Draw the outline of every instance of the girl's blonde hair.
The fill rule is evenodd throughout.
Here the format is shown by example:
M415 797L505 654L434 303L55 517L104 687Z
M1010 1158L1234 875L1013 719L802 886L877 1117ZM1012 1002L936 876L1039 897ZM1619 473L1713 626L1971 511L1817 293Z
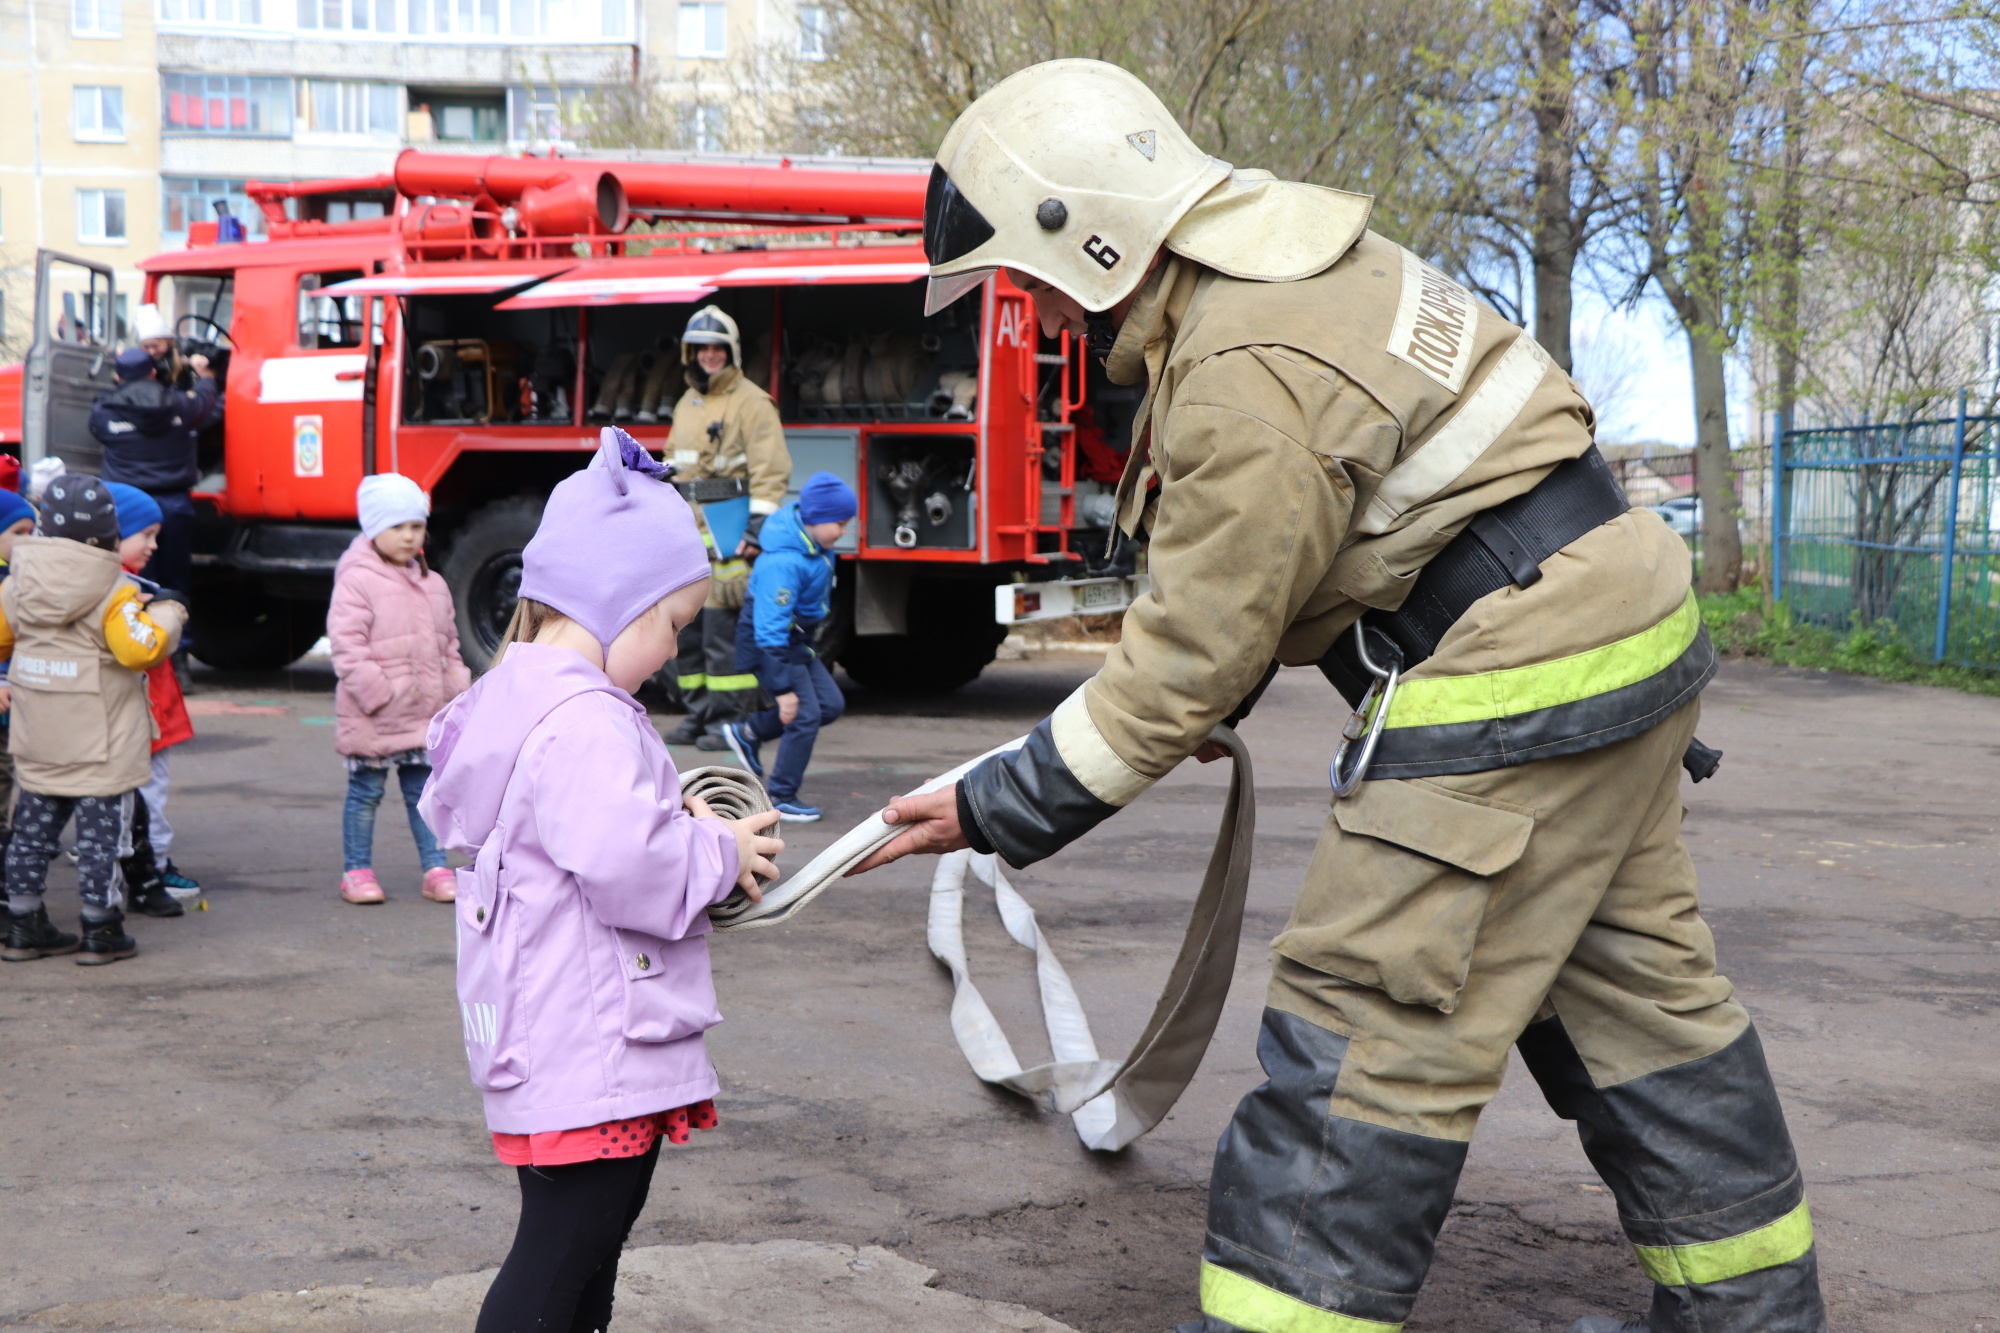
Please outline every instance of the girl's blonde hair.
M492 665L498 666L503 658L507 647L515 642L531 642L548 623L566 618L563 614L547 604L527 598L520 598L504 631Z

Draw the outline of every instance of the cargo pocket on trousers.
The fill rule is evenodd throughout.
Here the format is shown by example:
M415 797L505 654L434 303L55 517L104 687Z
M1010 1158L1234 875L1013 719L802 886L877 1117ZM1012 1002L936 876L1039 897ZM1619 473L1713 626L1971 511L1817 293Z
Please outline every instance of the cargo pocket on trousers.
M521 977L519 905L501 884L499 849L506 833L504 824L496 827L478 852L473 866L456 871L458 944L457 991L471 1082L482 1091L502 1091L526 1082L529 1071L527 1025L519 1000Z
M1272 945L1276 952L1307 967L1385 993L1398 1002L1427 1006L1449 1014L1456 1008L1495 878L1514 864L1522 854L1536 822L1530 809L1466 795L1421 779L1366 781L1352 797L1336 802L1288 926Z

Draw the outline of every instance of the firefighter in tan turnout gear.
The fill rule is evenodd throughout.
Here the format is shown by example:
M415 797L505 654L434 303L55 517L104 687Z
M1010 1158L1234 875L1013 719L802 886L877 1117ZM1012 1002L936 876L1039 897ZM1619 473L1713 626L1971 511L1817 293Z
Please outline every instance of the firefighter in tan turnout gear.
M1002 267L1038 301L1045 327L1086 335L1113 381L1147 387L1118 499L1120 527L1148 538L1151 591L1132 606L1102 670L1041 723L1019 751L987 760L952 790L897 801L887 817L914 825L862 868L909 853L972 846L1022 866L1050 855L1126 805L1248 706L1274 663L1318 665L1359 714L1327 695L1332 810L1275 957L1258 1051L1268 1079L1243 1098L1217 1147L1194 1333L1389 1333L1403 1325L1425 1275L1480 1111L1495 1094L1513 1045L1608 1185L1654 1296L1643 1321L1590 1316L1577 1333L1818 1333L1825 1324L1802 1178L1756 1032L1716 965L1680 828L1682 766L1703 777L1718 757L1694 740L1698 696L1716 660L1693 603L1685 545L1651 512L1629 507L1593 445L1591 408L1537 344L1413 253L1367 230L1369 199L1235 169L1200 152L1146 87L1117 67L1072 59L1023 70L976 101L946 134L931 178L925 236L934 309Z
M727 748L719 728L755 712L757 682L754 674L737 671L735 655L736 624L761 523L784 502L792 466L779 414L769 394L742 375L741 343L736 322L720 308L706 305L691 317L682 337L682 358L687 389L675 408L667 449L678 483L697 506L748 499L749 518L741 544L720 551L705 526L714 571L707 602L698 620L682 631L673 668L688 714L666 740L717 752Z

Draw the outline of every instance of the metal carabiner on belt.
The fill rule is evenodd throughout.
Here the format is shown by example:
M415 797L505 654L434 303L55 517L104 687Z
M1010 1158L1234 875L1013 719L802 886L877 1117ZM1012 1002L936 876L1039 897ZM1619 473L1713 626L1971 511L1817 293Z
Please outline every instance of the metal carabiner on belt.
M1330 766L1330 780L1334 799L1341 799L1352 793L1365 778L1381 736L1400 677L1400 661L1393 662L1386 668L1377 665L1369 655L1362 621L1357 620L1354 626L1357 656L1362 666L1375 678L1343 728L1342 739ZM1342 776L1347 759L1357 741L1361 742L1360 751L1351 771ZM1376 705L1372 723L1367 714L1372 701Z

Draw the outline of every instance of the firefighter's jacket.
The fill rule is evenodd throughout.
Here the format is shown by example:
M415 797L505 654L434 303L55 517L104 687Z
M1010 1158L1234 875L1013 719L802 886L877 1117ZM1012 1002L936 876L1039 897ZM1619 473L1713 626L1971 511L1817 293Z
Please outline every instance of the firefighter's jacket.
M1118 497L1120 527L1149 534L1150 591L1133 605L1101 671L1040 724L1020 751L987 761L960 783L959 808L969 841L1020 866L1047 856L1101 821L1187 758L1259 683L1269 663L1314 664L1365 610L1398 608L1426 563L1479 512L1522 493L1592 444L1593 415L1577 388L1530 337L1400 246L1368 232L1335 264L1311 278L1279 284L1234 279L1171 254L1141 292L1106 363L1110 379L1149 386ZM1386 723L1399 752L1436 762L1372 767L1373 779L1489 769L1591 748L1645 729L1691 700L1713 672L1714 653L1693 606L1686 546L1650 510L1632 509L1551 555L1532 587L1506 587L1479 599L1403 682ZM1323 738L1330 757L1348 709L1329 686Z
M696 388L694 375L675 409L668 443L669 457L681 479L723 478L747 480L753 518L769 517L782 504L788 488L792 464L778 411L771 398L730 364L711 377L705 390Z

